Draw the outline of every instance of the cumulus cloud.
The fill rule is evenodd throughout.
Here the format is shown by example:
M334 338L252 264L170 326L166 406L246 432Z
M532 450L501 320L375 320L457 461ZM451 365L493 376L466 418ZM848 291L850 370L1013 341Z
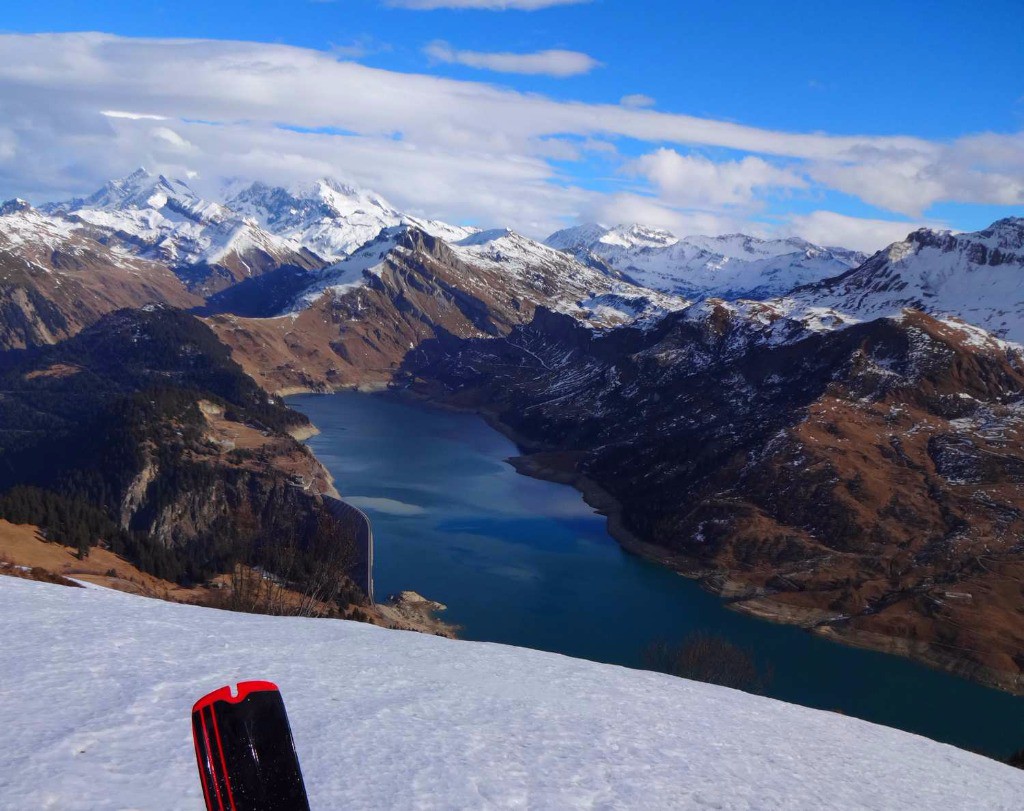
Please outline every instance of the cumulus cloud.
M672 149L662 148L633 162L627 169L644 177L658 188L666 201L678 206L706 207L747 206L754 201L759 191L771 188L804 188L808 183L792 171L774 166L761 158L749 156L739 160L716 163L700 155L682 155Z
M686 231L739 230L766 195L838 189L916 220L935 201L1006 204L1019 201L1024 177L1024 134L982 133L943 143L909 136L868 136L785 132L625 105L561 101L486 84L371 68L324 52L275 44L220 41L134 39L98 34L0 35L0 194L41 199L88 191L139 163L210 183L232 174L285 182L334 173L376 189L412 212L488 225L508 225L538 236L580 213L602 210L624 220L661 218ZM572 163L580 161L606 172L604 192L581 188L573 182ZM650 143L648 154L624 166L616 145ZM821 228L824 220L807 218L790 224ZM864 225L847 224L853 239L863 238ZM721 150L731 151L729 160L711 160Z
M533 11L556 6L581 4L591 2L591 0L386 0L386 4L393 7L418 10L459 9L474 9L498 11L513 10Z
M602 63L584 53L573 51L554 49L531 53L483 52L454 49L445 41L436 41L424 47L424 52L434 61L449 64L458 64L478 69L505 73L529 75L543 75L560 78L582 75L590 72Z
M747 221L743 216L722 212L677 209L656 198L627 192L592 197L582 211L579 221L605 223L613 225L639 223L665 229L678 236L705 235L715 235L742 231L757 236L767 235L765 227Z

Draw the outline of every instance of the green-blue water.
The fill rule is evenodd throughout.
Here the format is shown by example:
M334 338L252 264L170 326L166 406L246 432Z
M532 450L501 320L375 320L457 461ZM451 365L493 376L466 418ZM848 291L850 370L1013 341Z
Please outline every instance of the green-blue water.
M463 637L542 649L609 663L638 667L645 647L654 640L678 641L697 629L723 636L751 650L775 671L768 694L787 701L837 711L1002 757L1024 746L1024 700L901 659L826 642L796 628L764 622L727 610L717 597L664 568L626 554L606 532L604 519L591 511L574 488L519 476L505 460L518 453L514 445L476 416L452 413L380 396L347 393L330 396L307 395L289 398L289 405L308 415L321 430L308 444L334 476L341 493L373 518L376 541L376 588L379 597L409 588L448 605L444 620L464 626Z

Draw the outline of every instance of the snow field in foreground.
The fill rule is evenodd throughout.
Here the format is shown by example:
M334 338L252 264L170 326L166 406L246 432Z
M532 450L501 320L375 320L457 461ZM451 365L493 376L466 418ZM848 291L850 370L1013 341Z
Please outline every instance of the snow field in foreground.
M97 589L79 590L0 577L0 729L0 809L203 809L190 735L189 708L198 697L224 684L261 677L278 682L285 697L314 810L410 808L877 809L1012 809L1024 805L1024 772L929 740L830 713L815 711L708 685L509 647L447 640L338 621L257 617L182 606Z

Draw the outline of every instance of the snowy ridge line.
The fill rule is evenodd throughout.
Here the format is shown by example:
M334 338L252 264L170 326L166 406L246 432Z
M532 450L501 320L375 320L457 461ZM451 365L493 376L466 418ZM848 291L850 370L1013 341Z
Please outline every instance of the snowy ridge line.
M91 811L139 807L160 811L203 806L190 737L189 710L195 699L222 685L260 677L279 683L287 703L312 808L715 808L737 811L940 808L961 811L1018 809L1024 792L1024 773L984 757L882 726L704 684L499 645L455 641L341 621L246 615L163 602L109 591L75 589L0 577L0 658L6 700L0 706L6 745L0 749L0 798L10 807Z
M546 239L548 245L574 255L597 255L645 287L697 300L708 298L737 299L762 299L783 294L800 285L839 275L861 264L867 256L851 250L819 246L798 238L762 239L742 234L715 236L690 236L681 239L667 231L637 224L608 228L595 224L587 224L557 232Z

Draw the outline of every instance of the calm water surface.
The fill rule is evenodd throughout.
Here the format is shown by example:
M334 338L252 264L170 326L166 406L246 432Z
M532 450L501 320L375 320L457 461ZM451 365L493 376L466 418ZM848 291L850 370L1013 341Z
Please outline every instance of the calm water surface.
M775 669L769 694L783 700L841 712L1002 757L1024 746L1024 700L982 687L899 658L828 643L798 629L764 622L732 612L693 582L624 552L606 532L604 519L592 512L575 489L518 475L505 460L518 453L514 445L476 416L451 413L382 396L347 393L328 396L306 395L289 398L288 404L307 415L323 432L308 443L336 479L339 491L373 518L376 538L376 589L380 597L409 588L448 605L444 620L463 626L463 637L547 650L608 663L639 667L645 647L654 640L679 641L696 630L714 633L755 651L761 662Z

